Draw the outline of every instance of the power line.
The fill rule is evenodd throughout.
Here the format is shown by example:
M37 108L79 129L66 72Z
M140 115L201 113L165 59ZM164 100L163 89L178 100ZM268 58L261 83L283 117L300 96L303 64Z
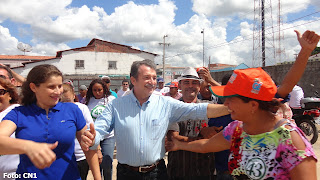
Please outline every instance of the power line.
M252 36L250 35L246 36L242 36L243 39L239 40L234 39L234 40L227 42L222 43L214 45L214 46L207 47L206 49L211 49L220 47L225 46L231 44L233 44L249 40L253 39L252 38ZM165 57L167 58L171 58L184 55L196 53L197 53L201 52L197 50L198 51L193 51L185 53L181 53L170 56ZM281 31L282 31L296 27L301 26L303 25L312 23L320 20L320 19L316 19L318 20L315 20L300 24L286 28L282 29ZM310 14L295 19L287 22L285 23L288 23L304 18L312 15L315 14L319 13L320 11L317 11ZM268 33L265 35L269 35L273 33ZM278 25L274 26L273 27L278 27ZM266 29L270 29L271 27L270 27ZM280 31L276 31L274 33L278 32Z

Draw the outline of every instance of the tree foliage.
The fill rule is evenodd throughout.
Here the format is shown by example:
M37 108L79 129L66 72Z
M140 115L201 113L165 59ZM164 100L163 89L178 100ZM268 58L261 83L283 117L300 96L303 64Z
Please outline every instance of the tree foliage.
M312 50L311 57L312 55L320 53L320 47L316 47L313 51Z

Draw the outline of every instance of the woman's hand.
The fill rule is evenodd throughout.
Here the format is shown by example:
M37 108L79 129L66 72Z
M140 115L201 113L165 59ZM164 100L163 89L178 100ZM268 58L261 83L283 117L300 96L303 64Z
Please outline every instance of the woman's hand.
M176 137L172 136L168 139L172 139L170 140L167 139L165 142L165 147L166 151L175 151L179 150L178 145L179 142L177 138L176 140Z
M319 41L320 37L320 36L313 31L309 31L309 30L306 31L301 35L299 31L295 30L295 31L297 35L298 40L302 48L306 48L310 50L311 51L313 51L317 45Z
M52 150L56 148L58 144L58 142L56 142L53 144L44 143L30 142L30 143L27 147L26 151L27 153L26 154L34 165L39 169L43 169L49 167L56 159L56 155Z

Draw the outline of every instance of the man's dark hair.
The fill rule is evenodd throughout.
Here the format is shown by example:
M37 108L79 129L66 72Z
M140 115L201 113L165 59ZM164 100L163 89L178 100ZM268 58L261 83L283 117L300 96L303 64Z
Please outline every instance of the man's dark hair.
M128 82L129 85L129 80L128 79L124 79L122 82L123 85L124 82Z
M138 61L133 62L132 67L131 65L130 77L134 77L136 80L138 77L138 73L139 73L138 71L140 66L144 65L149 67L155 70L156 70L156 66L153 61L149 60L150 59L144 59L146 60Z
M7 74L10 80L11 78L12 80L13 76L11 69L6 66L0 65L0 69L5 69L7 72Z

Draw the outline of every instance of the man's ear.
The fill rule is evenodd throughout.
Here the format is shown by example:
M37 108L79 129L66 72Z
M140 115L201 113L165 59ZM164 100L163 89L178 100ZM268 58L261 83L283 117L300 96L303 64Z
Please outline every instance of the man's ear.
M135 86L137 79L136 81L136 77L135 79L132 75L130 78L131 83Z
M16 86L16 82L15 78L11 78L10 80L11 84L14 84L12 85Z
M30 89L34 92L36 92L36 85L34 83L30 83L29 85Z

